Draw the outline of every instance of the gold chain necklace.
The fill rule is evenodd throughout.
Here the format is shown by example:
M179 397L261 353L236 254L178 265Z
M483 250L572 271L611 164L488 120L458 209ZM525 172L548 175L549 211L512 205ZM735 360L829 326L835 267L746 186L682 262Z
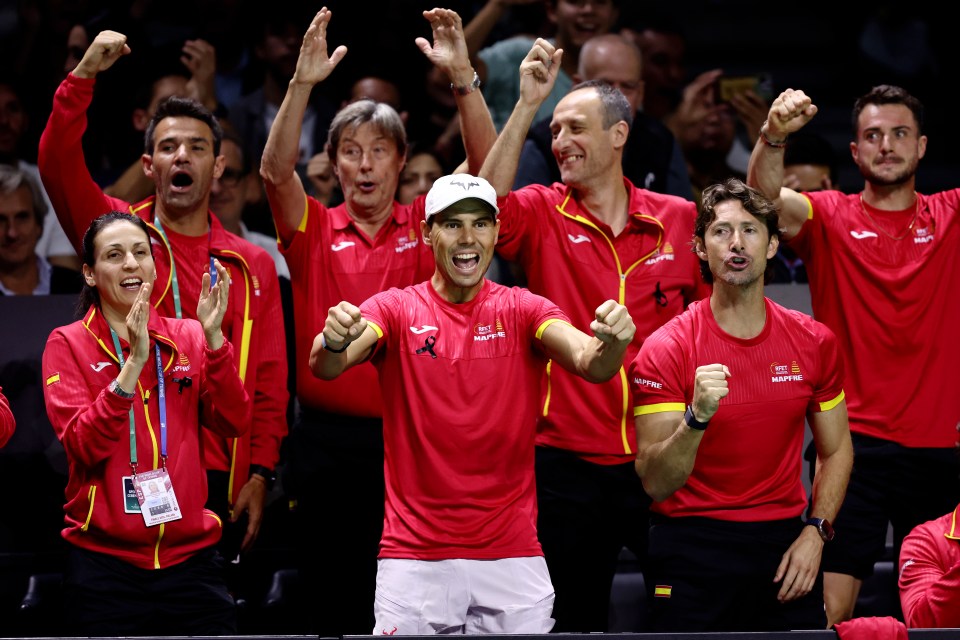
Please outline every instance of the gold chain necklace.
M918 219L919 207L919 200L915 191L914 213L911 221L903 232L897 236L892 235L882 228L870 214L867 209L864 202L863 193L860 194L860 202L862 211L875 228L881 233L892 240L897 241L901 240L907 236L912 230Z

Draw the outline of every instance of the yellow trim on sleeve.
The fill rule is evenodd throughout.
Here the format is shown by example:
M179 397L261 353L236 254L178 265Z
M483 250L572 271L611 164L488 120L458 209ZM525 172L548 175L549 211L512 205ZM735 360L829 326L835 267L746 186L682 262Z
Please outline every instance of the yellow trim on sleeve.
M52 375L46 379L46 386L49 386L60 381L60 375L61 374L57 373Z
M378 325L373 322L368 320L367 322L367 326L373 329L377 334L379 340L383 338L384 333L382 329Z
M813 219L813 207L812 203L809 198L805 195L801 193L800 195L806 200L807 204L807 219Z
M545 329L554 323L562 323L572 327L570 323L558 318L553 318L547 320L540 325L537 330L535 334L535 339L541 340Z
M819 403L820 411L823 412L828 411L833 409L842 402L845 398L845 394L842 389L841 392L834 398L828 401Z
M81 531L85 532L88 531L93 512L96 495L96 485L91 485L88 490L87 496L88 500L88 512L84 523L81 527Z
M299 225L297 231L300 232L305 232L307 224L308 215L309 207L309 199L305 194L304 209L303 214Z
M637 406L634 409L634 416L646 415L650 414L668 412L684 412L686 408L686 405L682 403L658 403L653 405Z

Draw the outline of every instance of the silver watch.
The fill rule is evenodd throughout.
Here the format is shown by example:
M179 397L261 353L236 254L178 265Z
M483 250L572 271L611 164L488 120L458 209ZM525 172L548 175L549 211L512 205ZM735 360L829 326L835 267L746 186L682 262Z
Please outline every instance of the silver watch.
M125 399L132 399L136 395L132 392L128 392L123 389L120 385L116 378L111 381L111 382L108 388L109 390L118 396Z

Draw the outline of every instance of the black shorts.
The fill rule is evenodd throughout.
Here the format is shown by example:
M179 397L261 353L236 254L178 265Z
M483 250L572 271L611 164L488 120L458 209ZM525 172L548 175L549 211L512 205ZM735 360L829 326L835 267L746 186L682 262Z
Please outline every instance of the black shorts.
M822 567L826 571L851 575L862 580L872 575L875 562L883 558L889 526L893 526L894 558L896 562L903 537L914 527L953 510L960 501L960 459L953 448L908 448L893 442L853 433L854 464L845 499L834 524L836 535L834 540L825 546Z
M744 632L826 628L821 573L810 593L794 601L782 603L776 599L782 584L772 582L784 554L805 527L801 518L751 523L723 521L701 517L667 518L652 513L649 543L648 567L644 572L652 621L651 632Z

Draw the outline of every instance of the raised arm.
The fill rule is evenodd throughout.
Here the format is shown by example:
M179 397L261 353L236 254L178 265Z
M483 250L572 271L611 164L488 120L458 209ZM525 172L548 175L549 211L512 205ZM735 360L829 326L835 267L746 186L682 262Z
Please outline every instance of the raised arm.
M438 8L423 12L424 18L430 22L433 35L433 44L422 38L416 38L416 45L433 64L449 78L458 108L460 126L469 172L474 175L479 172L487 155L495 142L497 134L483 95L474 84L475 74L467 48L461 18L455 11Z
M271 128L263 153L260 172L264 182L271 210L281 240L285 245L291 242L305 212L306 193L296 170L300 149L299 145L303 118L314 86L327 78L347 52L346 46L339 46L328 56L327 29L332 13L324 6L314 17L304 36L293 78L289 82L286 94Z
M777 204L780 210L780 226L785 230L784 237L788 239L796 235L807 218L808 201L794 190L783 187L784 153L788 135L799 130L809 122L817 112L817 108L803 91L788 89L778 96L771 105L767 119L762 126L751 156L748 168L747 183L762 192Z
M41 137L38 155L38 166L45 189L65 233L78 254L82 255L81 239L86 229L97 216L112 210L127 210L127 202L107 197L90 175L83 152L82 138L87 126L86 112L92 100L95 76L108 69L121 57L131 52L124 35L113 31L103 31L96 36L75 69L61 84L54 95L53 108Z
M506 196L512 188L518 166L521 150L529 129L538 110L552 90L559 72L563 52L544 39L538 38L520 65L520 97L515 108L488 155L479 176L487 179L496 190L499 196Z
M693 469L698 449L705 431L688 425L681 410L653 413L641 413L636 416L635 421L638 444L635 468L642 481L645 490L654 501L664 501L684 485ZM727 378L731 377L728 367L722 364L711 364L698 367L695 374L694 392L691 407L696 423L707 424L719 408L719 401L729 393Z
M626 307L611 300L607 300L595 312L595 320L591 322L592 337L564 322L555 322L548 325L541 335L541 340L547 354L565 369L591 382L597 383L609 380L620 370L626 350L635 335L635 325Z
M837 514L843 501L853 462L853 452L845 403L842 399L839 404L828 411L812 413L808 416L817 452L816 471L812 489L812 502L808 516L833 520ZM773 581L782 583L777 599L784 602L799 598L810 592L818 575L824 542L815 527L806 526L784 555Z
M326 380L332 380L351 367L366 360L379 338L377 331L370 326L362 316L359 308L343 300L336 306L329 309L323 331L316 336L310 353L309 366L314 376Z

